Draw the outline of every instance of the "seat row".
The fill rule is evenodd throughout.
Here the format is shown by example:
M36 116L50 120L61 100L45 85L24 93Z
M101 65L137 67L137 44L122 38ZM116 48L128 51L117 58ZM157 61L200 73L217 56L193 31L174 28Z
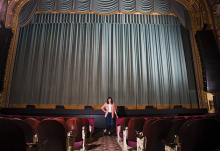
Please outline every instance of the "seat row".
M171 150L192 151L198 150L203 151L208 151L214 150L220 148L220 144L218 143L220 140L220 123L219 118L215 118L210 116L206 117L194 117L186 119L184 118L158 118L156 117L144 119L145 118L129 118L127 117L122 119L120 124L117 126L118 142L123 141L124 145L122 150L126 150L128 146L133 147L137 147L137 150L158 151Z
M14 115L0 114L0 118L11 118L9 119L13 118L17 118L25 120L25 119L30 118L34 118L40 121L47 119L52 119L57 118L59 117L51 116L33 116L19 115ZM92 133L94 133L94 118L90 118L86 117L89 121L89 125L93 125ZM62 118L66 121L70 118L72 117L60 117L58 118Z
M206 115L194 115L180 116L171 116L157 117L158 116L152 117L141 117L144 118L146 120L150 118L165 119L163 118L167 119L165 118L174 119L184 119L199 118L203 118L210 117L219 118L220 120L220 117L216 117L216 115L208 114ZM121 123L121 121L126 117L120 117L122 118L117 118L116 121L116 132L117 130L117 125Z
M86 147L86 140L92 140L92 125L89 125L89 122L87 118L65 118L67 119L61 118L56 118L39 120L35 118L26 118L26 119L1 117L0 120L0 150L10 151L17 150L22 151L27 150L31 150L31 147L37 147L39 151L41 147L44 146L44 150L63 151L69 150L74 150L74 147L78 147L82 146L84 151Z
M28 118L32 118L36 119L40 121L47 119L61 118L65 120L66 121L71 118L73 117L62 117L48 116L33 116L19 115L14 115L0 114L0 118L10 118L8 119L16 118L24 120ZM94 118L89 118L85 117L89 120L89 125L93 125L92 133L94 133Z

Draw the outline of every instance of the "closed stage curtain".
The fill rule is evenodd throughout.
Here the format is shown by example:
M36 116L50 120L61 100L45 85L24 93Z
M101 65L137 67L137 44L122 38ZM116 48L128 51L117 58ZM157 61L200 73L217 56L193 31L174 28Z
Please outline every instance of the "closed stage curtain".
M153 24L129 23L131 24L115 23L40 23L33 22L20 30L10 96L10 104L53 104L76 105L101 105L106 102L107 97L111 96L117 105L164 105L187 104L197 104L197 98L193 68L186 67L192 65L191 49L188 31L179 24L165 24L161 23Z

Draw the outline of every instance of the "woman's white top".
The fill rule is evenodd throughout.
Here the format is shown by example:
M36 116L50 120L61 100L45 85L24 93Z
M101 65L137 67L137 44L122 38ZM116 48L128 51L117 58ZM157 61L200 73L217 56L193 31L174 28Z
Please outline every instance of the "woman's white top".
M111 112L111 104L108 104L109 108L109 112Z

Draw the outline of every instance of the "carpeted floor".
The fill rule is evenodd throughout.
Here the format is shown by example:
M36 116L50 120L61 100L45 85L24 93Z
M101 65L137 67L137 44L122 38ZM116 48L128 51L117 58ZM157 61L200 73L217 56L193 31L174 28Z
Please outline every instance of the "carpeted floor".
M117 137L115 131L115 129L111 129L111 135L109 136L103 136L103 129L95 129L95 132L92 138L92 142L89 143L87 150L90 151L122 151L123 149L123 142L117 142ZM138 149L127 146L127 151L134 151ZM75 148L76 151L78 151L82 150L82 147L78 147L80 148Z
M94 139L93 140L91 144L89 145L88 150L93 151L122 151L122 149L119 145L117 141L117 137L115 136L96 136L92 138Z

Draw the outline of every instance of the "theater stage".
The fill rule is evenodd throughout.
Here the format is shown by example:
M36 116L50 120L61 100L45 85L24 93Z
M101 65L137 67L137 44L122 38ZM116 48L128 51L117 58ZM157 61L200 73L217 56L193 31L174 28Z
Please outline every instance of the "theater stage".
M17 108L2 108L0 112L1 114L16 115L36 116L40 116L61 117L83 117L94 118L94 124L95 128L105 128L106 126L106 122L104 116L104 112L100 109L101 110L85 109L37 109ZM126 110L118 110L117 108L117 114L121 117L151 117L155 116L159 117L170 116L199 115L203 115L208 113L206 109L146 109ZM114 123L113 127L115 127L115 121L114 119Z

